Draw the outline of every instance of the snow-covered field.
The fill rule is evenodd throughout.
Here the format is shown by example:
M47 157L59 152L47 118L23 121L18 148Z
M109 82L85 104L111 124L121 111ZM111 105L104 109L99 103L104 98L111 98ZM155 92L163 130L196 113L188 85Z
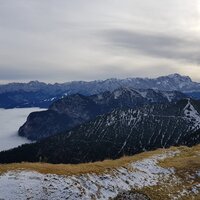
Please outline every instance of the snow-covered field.
M145 186L149 186L156 185L160 179L168 177L174 173L174 169L166 169L161 167L157 165L158 161L166 158L171 157L179 152L169 152L164 154L159 155L133 163L131 163L126 167L122 167L101 175L92 174L88 174L69 176L60 176L51 174L45 175L39 173L27 171L21 171L9 172L0 176L0 199L13 199L18 200L33 199L37 200L42 199L49 199L59 200L66 199L73 200L77 199L81 200L98 199L107 199L116 197L120 192L124 191L128 191L134 188L140 188Z
M22 137L17 136L17 132L20 126L25 122L27 117L31 112L43 110L39 108L16 108L14 109L0 109L0 151L5 150L16 147L22 144L26 143L30 143L30 141Z

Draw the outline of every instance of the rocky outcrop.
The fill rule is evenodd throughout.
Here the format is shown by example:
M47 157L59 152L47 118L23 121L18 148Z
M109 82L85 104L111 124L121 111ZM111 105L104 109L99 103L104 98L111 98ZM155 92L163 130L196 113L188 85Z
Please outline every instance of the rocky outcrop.
M149 197L143 194L131 191L125 191L127 192L123 192L118 195L118 196L113 199L114 200L151 200Z

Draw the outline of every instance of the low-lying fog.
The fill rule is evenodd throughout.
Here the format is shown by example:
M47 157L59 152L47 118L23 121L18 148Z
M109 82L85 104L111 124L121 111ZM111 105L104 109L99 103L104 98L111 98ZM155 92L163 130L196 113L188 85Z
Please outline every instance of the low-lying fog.
M0 151L5 150L9 150L7 149L13 148L25 143L30 143L30 141L25 138L18 136L18 134L17 132L20 126L25 122L28 115L32 112L37 111L43 110L45 109L35 108L17 108L13 109L0 109Z

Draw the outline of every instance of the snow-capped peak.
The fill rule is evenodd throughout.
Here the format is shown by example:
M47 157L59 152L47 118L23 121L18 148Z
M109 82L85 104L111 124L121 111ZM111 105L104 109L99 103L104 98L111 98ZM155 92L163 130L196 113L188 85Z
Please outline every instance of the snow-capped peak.
M165 77L171 78L169 79L173 79L177 81L181 81L192 82L191 78L188 76L183 76L177 73L173 74L171 74Z

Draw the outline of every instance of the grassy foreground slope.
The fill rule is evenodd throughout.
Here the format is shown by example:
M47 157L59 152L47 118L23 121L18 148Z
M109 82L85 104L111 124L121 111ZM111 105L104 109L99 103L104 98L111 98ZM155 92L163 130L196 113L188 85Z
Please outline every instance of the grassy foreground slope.
M79 175L83 174L92 173L100 174L111 171L120 167L125 167L129 164L133 162L139 161L143 159L151 157L151 156L161 154L163 151L163 149L159 149L155 151L144 152L133 156L126 156L119 159L113 160L107 160L96 162L91 163L75 164L58 164L42 163L20 162L22 163L1 164L0 165L0 174L10 171L17 170L22 170L20 171L26 170L35 171L44 174L68 175Z
M161 167L166 168L171 168L175 169L175 174L168 179L161 181L159 185L149 187L145 187L140 190L140 192L143 192L149 195L153 200L168 199L193 200L192 199L196 200L200 200L200 145L195 146L190 148L186 147L181 147L177 148L181 152L173 157L162 160L159 164Z
M116 160L106 160L101 162L73 165L37 163L22 163L4 164L0 165L0 198L7 199L24 199L17 195L26 193L26 198L43 199L63 199L67 196L71 199L109 199L116 198L123 191L129 191L130 194L141 193L153 200L169 200L173 199L188 200L192 199L196 200L200 200L200 145L192 147L173 147L169 149L160 149L150 152L146 152L130 157L126 157ZM30 185L34 181L38 183L34 185ZM5 186L9 184L13 186L8 188Z

